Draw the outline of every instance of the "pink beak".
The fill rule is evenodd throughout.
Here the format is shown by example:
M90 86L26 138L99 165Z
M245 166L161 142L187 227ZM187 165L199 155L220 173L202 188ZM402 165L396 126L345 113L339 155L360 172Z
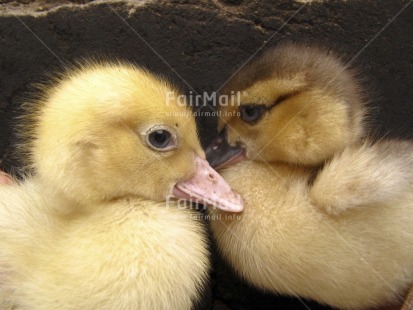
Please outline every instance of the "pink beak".
M5 173L1 171L0 172L0 185L3 184L12 184L13 182L13 181L12 177Z
M196 200L197 203L209 204L225 211L234 212L241 212L243 209L243 201L239 194L235 193L224 179L211 167L207 161L196 156L195 161L197 169L195 174L191 179L177 183L173 189L173 196L177 198L183 198L189 200Z

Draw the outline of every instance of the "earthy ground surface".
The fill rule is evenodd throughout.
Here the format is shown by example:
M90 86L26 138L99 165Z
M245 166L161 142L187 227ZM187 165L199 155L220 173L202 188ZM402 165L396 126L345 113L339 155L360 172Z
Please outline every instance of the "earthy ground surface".
M126 1L38 0L0 0L0 156L2 160L2 168L8 171L19 165L18 160L11 154L15 118L20 112L19 107L33 90L32 84L41 81L47 81L47 75L77 60L86 58L115 59L127 60L144 66L171 79L189 93L211 92L220 88L230 75L255 53L259 53L283 40L310 41L334 50L358 69L371 93L372 119L372 131L378 136L413 137L413 3L405 0L352 0L305 4L292 1L256 0L203 0L199 1L181 0ZM212 298L207 296L205 300L206 307L218 309L318 309L314 304L265 294L249 287L236 278L220 259L218 255L214 255L215 267L212 277ZM211 117L198 118L199 128L203 144L207 145L215 133L215 119Z

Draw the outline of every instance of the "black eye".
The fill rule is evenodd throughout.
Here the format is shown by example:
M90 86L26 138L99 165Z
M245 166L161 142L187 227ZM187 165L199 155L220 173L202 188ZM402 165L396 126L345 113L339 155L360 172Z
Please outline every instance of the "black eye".
M240 107L241 119L246 122L252 124L256 123L257 121L261 119L265 112L266 111L265 106L257 105L245 105Z
M156 147L161 149L167 147L171 138L171 134L168 131L164 130L157 130L149 134L149 139L148 139L152 146Z
M153 128L155 129L149 131L146 136L146 141L148 145L149 146L153 149L157 150L158 151L167 151L176 148L176 142L174 136L171 132L166 129L162 128Z

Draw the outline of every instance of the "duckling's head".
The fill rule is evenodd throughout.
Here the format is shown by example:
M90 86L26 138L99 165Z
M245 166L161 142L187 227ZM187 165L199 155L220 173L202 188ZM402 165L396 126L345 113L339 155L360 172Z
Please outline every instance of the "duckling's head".
M233 150L237 155L243 155L252 160L271 162L280 161L295 164L310 166L318 165L346 146L360 139L364 130L365 106L361 88L351 71L334 56L321 49L288 43L279 46L266 52L258 59L247 65L234 75L220 94L228 99L220 102L228 102L228 105L220 107L219 131L223 129L221 142L225 133L228 143L232 146L238 145L245 149L244 153Z
M37 111L33 116L33 126L30 132L29 155L35 172L45 185L79 204L91 201L110 200L130 196L159 201L178 191L182 194L188 194L205 184L209 185L221 182L210 167L206 164L204 153L198 140L196 126L190 111L185 105L184 97L168 83L152 75L144 70L128 64L92 64L70 72L63 77L52 87L46 90ZM193 179L203 184L184 183ZM207 195L200 189L197 196Z

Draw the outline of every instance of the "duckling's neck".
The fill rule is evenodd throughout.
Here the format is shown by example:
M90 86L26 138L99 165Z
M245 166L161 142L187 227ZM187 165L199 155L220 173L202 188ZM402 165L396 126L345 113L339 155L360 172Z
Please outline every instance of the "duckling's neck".
M300 173L301 174L310 174L314 171L318 171L320 169L324 166L324 163L316 165L303 165L298 163L294 163L282 161L272 161L274 162L264 163L280 171L284 171Z
M85 197L79 194L73 194L69 196L64 189L53 185L48 181L43 180L39 177L34 177L33 182L38 185L38 190L41 191L42 195L46 204L45 208L53 213L55 216L66 219L72 219L81 217L85 217L100 212L111 204L115 203L118 201L123 200L130 201L131 199L135 201L140 200L138 201L147 200L143 198L134 195L118 197L102 197L99 199L94 196L90 197Z
M33 178L34 183L37 184L39 191L41 191L42 197L45 203L45 208L52 211L56 216L61 217L69 217L90 214L88 213L96 212L96 208L102 205L102 203L94 202L85 200L81 201L81 196L76 199L74 195L69 197L66 192L58 186L54 185L49 181L41 180L43 179L37 176Z

